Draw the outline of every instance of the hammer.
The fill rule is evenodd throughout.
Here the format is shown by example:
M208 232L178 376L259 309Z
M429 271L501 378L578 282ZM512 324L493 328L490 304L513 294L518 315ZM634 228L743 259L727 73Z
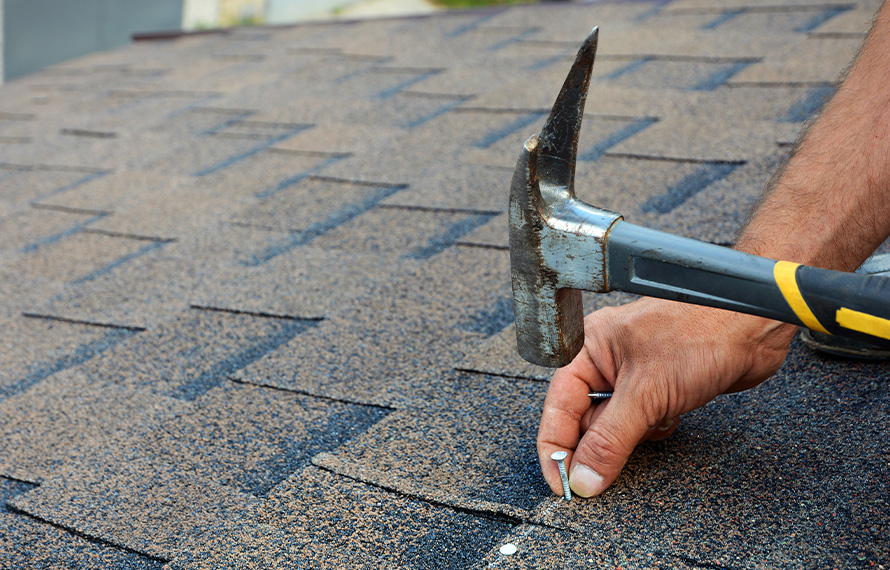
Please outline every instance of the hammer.
M540 135L530 137L523 146L512 180L509 211L512 286L518 350L527 361L552 368L567 365L581 351L584 341L581 289L595 292L622 291L753 314L890 348L890 278L833 271L751 255L713 244L677 236L628 223L620 215L577 200L574 191L575 164L582 117L597 46L598 28L594 28L582 45Z

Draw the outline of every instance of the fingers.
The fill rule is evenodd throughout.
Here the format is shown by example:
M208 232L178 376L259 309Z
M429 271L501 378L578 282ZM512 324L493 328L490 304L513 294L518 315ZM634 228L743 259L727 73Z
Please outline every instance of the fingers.
M591 400L588 394L593 383L601 390L605 382L599 374L588 369L584 370L586 381L574 371L587 365L574 362L567 367L557 370L553 378L546 398L537 440L537 449L542 471L546 481L555 494L562 496L563 490L557 464L550 458L554 451L565 451L571 454L577 445L582 431L589 423L593 409Z
M602 412L595 418L577 446L571 460L569 479L572 491L582 497L589 497L600 494L615 480L637 444L645 438L650 431L650 426L633 398L617 392L607 404L602 405Z
M668 418L655 427L650 429L643 438L644 441L660 441L669 438L676 430L679 424L679 420L678 416L673 418Z
M746 388L761 382L782 363L791 337L783 325L757 317L738 317L721 310L689 306L649 298L615 309L602 309L585 318L585 346L580 355L567 367L557 372L549 389L538 439L538 451L544 476L554 493L561 495L562 491L557 465L550 458L551 453L559 450L568 452L569 478L572 489L579 496L588 497L600 494L616 479L637 444L669 437L677 428L679 415L703 405L722 392ZM614 385L615 391L611 399L597 404L586 397L587 391L607 391Z

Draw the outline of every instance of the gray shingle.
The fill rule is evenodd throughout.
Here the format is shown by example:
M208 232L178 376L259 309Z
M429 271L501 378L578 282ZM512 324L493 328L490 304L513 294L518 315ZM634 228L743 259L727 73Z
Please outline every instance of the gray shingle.
M671 440L639 448L614 487L597 499L566 503L552 496L538 473L534 434L551 370L524 363L515 351L506 216L509 183L521 144L542 125L582 37L600 24L600 46L577 163L576 190L580 199L621 213L631 222L727 245L806 119L816 112L859 42L876 0L818 4L799 0L541 3L404 18L234 30L133 44L56 66L0 87L0 487L0 564L184 568L241 567L512 567L735 568L881 565L887 559L884 364L854 364L816 357L795 343L787 365L764 386L688 414ZM583 295L586 310L630 301L629 295ZM511 557L497 551L507 541L519 547Z

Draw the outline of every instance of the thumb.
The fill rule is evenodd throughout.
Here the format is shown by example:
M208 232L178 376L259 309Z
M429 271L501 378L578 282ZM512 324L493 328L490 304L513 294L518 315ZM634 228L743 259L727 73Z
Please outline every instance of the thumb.
M617 393L604 405L604 409L593 421L576 448L571 463L569 480L572 491L582 497L589 497L600 494L616 479L635 447L647 433L649 427L642 411L634 403L634 399L626 393Z

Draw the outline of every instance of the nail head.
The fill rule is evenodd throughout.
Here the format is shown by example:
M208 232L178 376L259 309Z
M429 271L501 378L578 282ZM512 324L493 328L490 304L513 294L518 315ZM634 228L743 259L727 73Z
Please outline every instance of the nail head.
M502 555L509 556L514 554L517 552L517 548L515 544L509 543L501 546L500 548L500 552Z
M565 451L557 451L551 454L551 459L556 461L563 460L567 457L567 452Z

